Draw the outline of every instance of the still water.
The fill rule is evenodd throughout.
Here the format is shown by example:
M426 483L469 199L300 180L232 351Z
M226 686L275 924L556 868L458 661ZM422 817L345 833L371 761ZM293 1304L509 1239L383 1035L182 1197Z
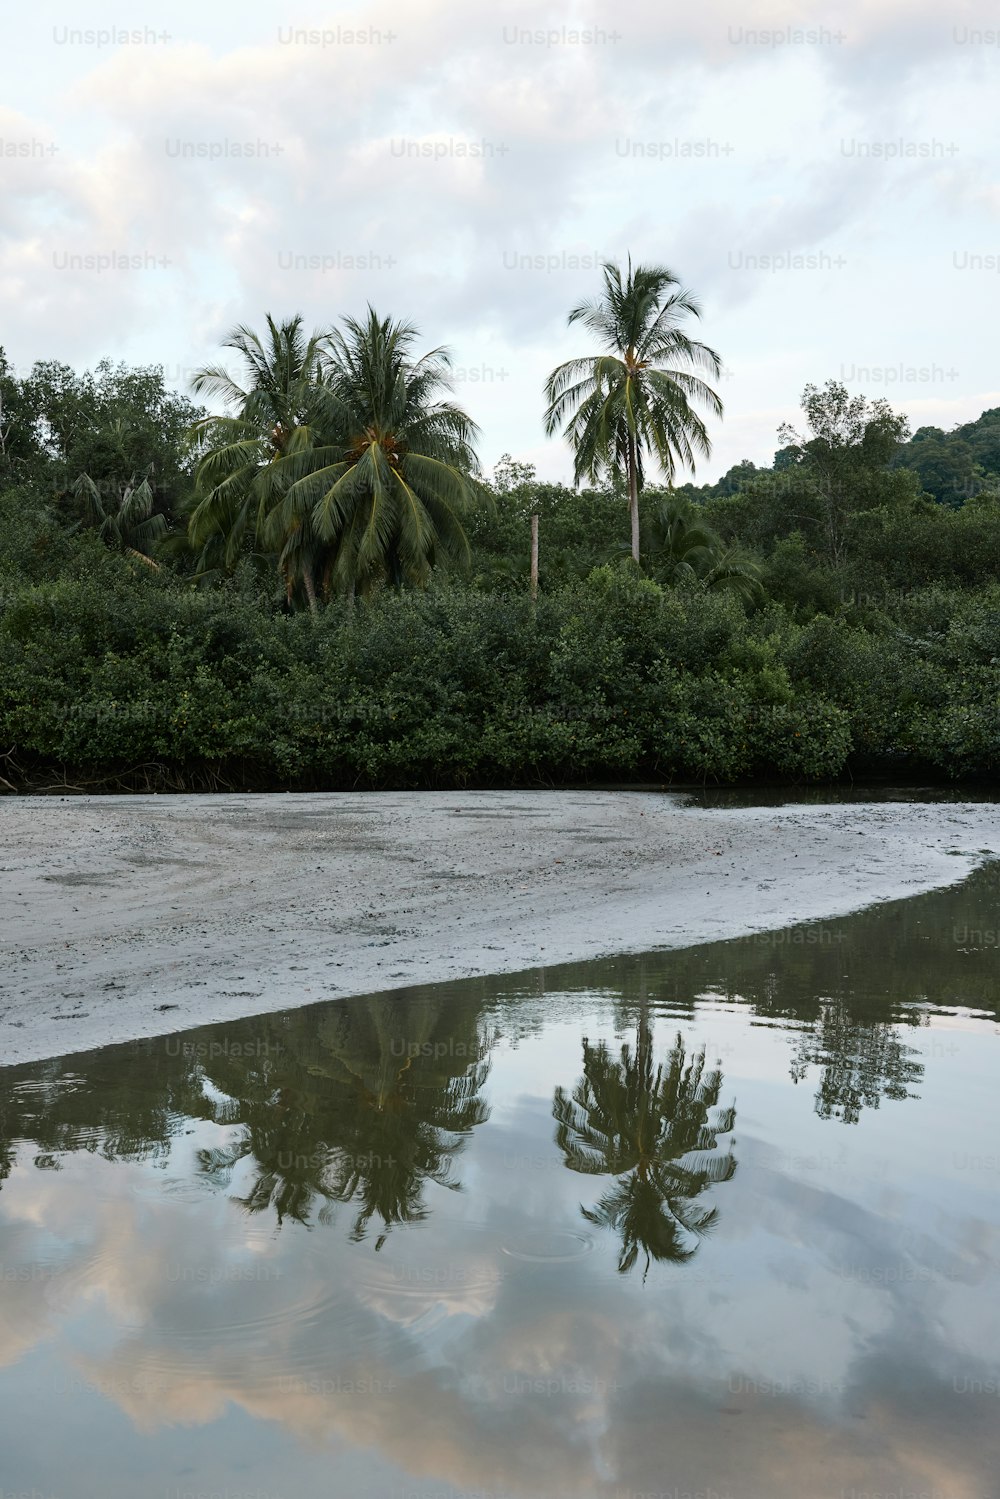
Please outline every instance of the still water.
M0 1491L59 1499L180 1499L184 1496L269 1499L516 1499L693 1499L994 1499L1000 1492L1000 867L988 867L954 890L882 906L855 917L689 950L339 1001L0 1072Z

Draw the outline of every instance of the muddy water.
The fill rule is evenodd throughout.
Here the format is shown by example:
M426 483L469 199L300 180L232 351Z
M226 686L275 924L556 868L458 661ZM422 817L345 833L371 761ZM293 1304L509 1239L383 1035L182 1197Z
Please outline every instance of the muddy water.
M350 999L0 1072L0 1489L67 1499L254 1495L258 1499L658 1496L663 1499L907 1496L958 1499L1000 1495L1000 869L986 868L961 887L838 921L680 952Z

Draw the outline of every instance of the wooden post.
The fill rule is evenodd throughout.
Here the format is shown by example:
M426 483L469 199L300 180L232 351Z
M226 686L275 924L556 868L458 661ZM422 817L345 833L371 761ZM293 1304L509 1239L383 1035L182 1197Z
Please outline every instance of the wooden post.
M531 558L530 589L532 602L537 599L538 585L538 555L539 533L539 516L536 511L531 517Z

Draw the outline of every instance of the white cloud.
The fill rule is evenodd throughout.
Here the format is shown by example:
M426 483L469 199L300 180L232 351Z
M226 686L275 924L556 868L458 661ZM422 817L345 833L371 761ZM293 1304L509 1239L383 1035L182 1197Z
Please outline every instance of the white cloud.
M105 354L187 368L211 357L229 324L300 310L318 325L368 302L419 323L428 344L450 340L463 367L502 362L512 373L502 392L461 390L484 430L484 456L540 450L541 374L576 345L564 325L566 309L598 287L598 275L572 258L626 254L670 263L705 301L702 335L734 363L747 350L787 371L771 389L726 388L733 431L759 453L773 443L754 413L794 404L803 385L836 371L845 330L886 348L915 339L915 357L959 366L970 394L988 383L976 334L984 279L949 277L950 314L914 320L895 268L908 258L924 286L940 279L953 247L989 250L998 205L995 166L982 158L982 135L994 113L995 56L968 36L993 24L986 0L965 0L946 15L927 0L850 0L833 21L826 6L766 0L752 14L733 3L666 11L647 0L536 7L523 0L499 13L446 0L287 15L272 6L172 7L170 42L121 47L56 44L59 29L86 24L66 6L42 20L19 15L6 63L16 107L0 115L3 139L54 141L52 158L0 158L0 289L10 310L2 336L19 365L41 356L92 363ZM958 156L908 161L858 159L850 143L927 137L958 142ZM746 274L743 254L819 255L816 272ZM299 28L371 38L301 45L290 39ZM566 453L555 442L541 448L542 470L568 475ZM686 158L676 148L686 140L731 147L729 154ZM731 462L734 438L723 428L709 475ZM126 270L70 257L137 256ZM295 257L318 257L315 269L296 269ZM523 257L541 257L542 269L519 269ZM656 158L634 153L634 144L657 147ZM833 275L822 256L846 258Z

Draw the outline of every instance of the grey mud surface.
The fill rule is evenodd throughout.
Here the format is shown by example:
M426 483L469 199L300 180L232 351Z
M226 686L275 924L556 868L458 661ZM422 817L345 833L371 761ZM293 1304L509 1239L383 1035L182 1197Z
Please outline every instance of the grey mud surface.
M666 792L489 792L32 798L0 798L0 1067L340 996L738 936L836 915L959 881L985 857L1000 855L1000 805L987 803L886 803L704 810Z

